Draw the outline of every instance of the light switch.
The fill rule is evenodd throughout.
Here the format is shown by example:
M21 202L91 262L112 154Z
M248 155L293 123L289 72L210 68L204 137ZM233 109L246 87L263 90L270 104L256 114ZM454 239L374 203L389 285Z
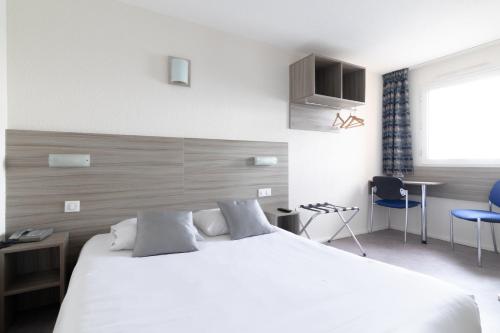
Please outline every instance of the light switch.
M65 201L64 210L65 213L76 212L80 212L80 201Z
M258 189L258 197L264 197L271 196L272 194L271 188L261 188L263 189Z

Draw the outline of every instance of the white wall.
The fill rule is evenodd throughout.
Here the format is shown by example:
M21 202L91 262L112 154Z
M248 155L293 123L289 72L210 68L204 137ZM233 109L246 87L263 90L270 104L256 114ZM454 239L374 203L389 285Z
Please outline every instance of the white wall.
M368 179L381 173L381 97L382 91L381 76L371 73L368 78L367 89L367 104L360 113L367 123L366 127L347 130L338 134L306 131L289 130L289 137L290 203L294 207L302 203L329 201L341 204L358 206L362 209L359 215L353 223L355 232L366 232L367 222L368 196ZM327 215L318 217L320 223L311 226L314 235L319 238L329 238L336 230L339 223L331 223L337 218ZM385 222L378 218L376 215L374 229L382 229L386 227ZM344 232L342 236L348 235Z
M298 204L325 200L362 206L363 211L354 228L358 233L366 230L366 197L367 179L381 170L380 146L381 80L379 75L368 73L367 104L358 114L366 119L367 126L335 134L288 130L288 65L303 55L150 12L110 0L67 1L47 0L43 1L9 0L8 5L8 38L9 128L18 129L67 131L252 140L289 142L290 166L290 202L292 207ZM186 57L192 60L192 88L167 85L167 55ZM323 239L333 232L332 218L327 218L312 228L313 237Z
M411 94L410 99L412 116L415 153L418 152L419 143L422 139L419 132L420 122L420 97L422 88L434 80L450 78L458 73L497 68L500 66L500 43L496 42L472 49L431 62L415 68L410 71L410 88ZM430 236L449 241L449 210L457 208L488 209L487 203L474 202L431 197L428 201L428 213L429 227L428 232ZM459 243L472 246L476 245L475 232L475 223L456 220L455 227L455 241ZM489 225L485 225L482 229L482 235L483 247L492 250L493 246ZM410 231L416 233L420 233L419 214L418 209L412 209ZM402 214L395 214L393 227L402 230L403 226ZM500 229L497 225L496 236L500 240ZM500 112L492 108L491 112Z
M6 61L7 55L7 45L6 41L7 36L6 27L6 0L0 0L0 239L3 239L5 231L5 169L4 165L5 155L5 129L7 125L7 65Z

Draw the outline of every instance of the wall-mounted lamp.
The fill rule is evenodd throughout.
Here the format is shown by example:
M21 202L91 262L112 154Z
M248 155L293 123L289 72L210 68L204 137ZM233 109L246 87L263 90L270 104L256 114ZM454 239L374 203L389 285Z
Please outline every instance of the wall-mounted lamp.
M278 162L278 158L274 156L257 156L255 157L254 158L254 165L257 166L272 166L277 164Z
M49 167L60 167L73 168L90 167L90 154L49 154L48 161Z
M169 65L169 81L168 79L169 84L178 85L188 87L190 87L190 60L171 56L168 57Z

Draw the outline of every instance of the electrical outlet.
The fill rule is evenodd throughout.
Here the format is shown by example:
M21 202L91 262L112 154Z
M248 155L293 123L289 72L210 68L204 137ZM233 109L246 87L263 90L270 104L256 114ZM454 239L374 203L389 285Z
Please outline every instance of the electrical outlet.
M65 213L80 212L80 201L65 201L64 210Z
M267 197L272 195L272 193L271 188L261 188L263 189L258 189L258 197Z

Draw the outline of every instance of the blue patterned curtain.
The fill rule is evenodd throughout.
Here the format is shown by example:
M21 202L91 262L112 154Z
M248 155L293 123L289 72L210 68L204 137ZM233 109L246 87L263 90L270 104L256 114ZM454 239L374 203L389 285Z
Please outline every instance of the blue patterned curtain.
M383 75L383 170L385 174L413 174L412 140L409 101L408 69L403 69Z

